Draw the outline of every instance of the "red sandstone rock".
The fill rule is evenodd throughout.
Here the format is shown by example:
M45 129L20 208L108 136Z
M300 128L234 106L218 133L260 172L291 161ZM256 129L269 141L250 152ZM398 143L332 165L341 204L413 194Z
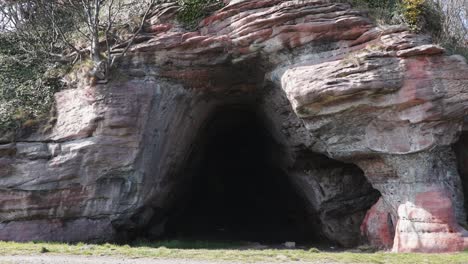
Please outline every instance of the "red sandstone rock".
M366 238L368 239L370 244L376 247L385 249L388 248L392 248L395 234L395 228L393 224L392 216L388 209L381 198L368 212L361 226L361 231Z
M173 175L187 157L204 122L222 105L255 102L272 125L272 132L285 146L290 169L298 180L305 182L301 187L315 211L321 213L325 235L339 243L351 243L350 235L357 233L356 222L365 218L361 203L369 203L367 191L360 197L346 196L339 179L347 174L337 174L329 180L320 176L331 171L306 171L316 167L302 164L304 153L313 152L359 165L373 187L380 191L382 198L369 211L362 225L362 231L373 245L389 248L392 244L390 218L396 225L393 247L394 252L451 252L468 248L467 233L456 222L465 222L461 184L451 146L460 134L468 108L468 67L462 57L445 55L440 47L432 45L427 36L413 34L401 26L377 28L364 16L347 5L321 1L253 0L249 1L230 1L227 6L202 21L196 32L187 32L172 21L178 7L173 3L164 4L155 11L147 31L155 34L141 39L120 63L122 76L108 84L61 91L56 96L58 115L56 124L50 133L44 135L37 133L0 145L0 240L59 240L66 241L111 239L119 227L138 228L146 224L147 215L154 215L153 208L169 206L173 189L178 184ZM340 235L348 226L351 230L341 242ZM340 204L351 207L340 215ZM347 179L358 179L353 174Z
M468 242L468 237L465 231L456 223L451 199L447 193L436 191L427 191L429 192L420 193L416 195L415 205L408 202L400 206L398 210L399 221L396 228L396 233L393 251L398 252L425 252L429 253L440 252L451 252L462 251Z

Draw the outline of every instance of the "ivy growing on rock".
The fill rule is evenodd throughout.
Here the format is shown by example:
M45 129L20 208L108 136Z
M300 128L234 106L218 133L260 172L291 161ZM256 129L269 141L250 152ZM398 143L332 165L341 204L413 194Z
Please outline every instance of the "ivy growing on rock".
M60 77L62 73L57 65L49 65L44 62L44 58L25 53L16 48L16 41L14 37L7 34L0 34L0 132L15 130L27 126L31 126L48 117L53 101L53 95L61 86Z
M122 0L95 0L77 1L45 0L18 0L0 1L0 139L3 132L14 130L29 125L40 123L42 118L48 115L53 104L53 95L62 85L61 80L65 75L67 69L78 69L74 65L79 65L84 61L92 61L92 67L88 68L86 78L104 82L108 82L108 72L115 61L127 52L137 36L143 30L144 22L155 4L156 0L142 0L138 1ZM146 11L139 21L137 27L133 29L123 38L115 33L118 26L124 26L119 23L126 14L130 14L129 6L136 6ZM113 48L119 45L123 45L122 52L112 52Z
M221 0L177 0L181 8L178 15L178 20L186 26L190 28L195 28L200 20L208 15L214 11L222 7L223 3Z

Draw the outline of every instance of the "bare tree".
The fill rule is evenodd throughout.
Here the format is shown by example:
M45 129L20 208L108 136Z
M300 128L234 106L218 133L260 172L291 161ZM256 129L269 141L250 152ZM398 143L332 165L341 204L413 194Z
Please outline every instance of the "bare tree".
M142 31L146 21L150 14L150 13L157 1L158 0L149 0L148 4L147 5L146 10L144 14L141 19L140 23L137 29L132 36L127 42L126 46L125 47L121 53L114 56L111 55L111 50L112 49L108 48L108 58L110 58L109 65L111 67L112 67L116 59L125 55L133 44L135 40L141 32ZM111 25L110 22L109 25Z
M108 69L114 65L115 59L124 55L125 55L129 48L133 43L136 37L139 35L150 12L157 0L150 0L147 2L147 6L139 27L133 35L127 42L126 48L119 54L112 54L112 45L115 44L111 32L114 26L116 18L122 9L122 2L118 0L81 0L77 5L76 1L69 0L70 4L75 8L82 8L89 34L88 35L88 39L90 43L90 56L95 65L93 73L99 80L107 80L108 76ZM101 53L103 46L100 41L100 33L103 33L106 53L106 60L102 58ZM101 17L107 17L107 20L101 21Z
M441 29L439 40L440 41L447 45L455 48L468 49L468 0L432 0L433 6L440 15Z
M58 38L55 31L46 32L49 22L43 14L42 16L43 10L33 1L2 1L0 4L0 12L2 19L2 23L1 27L4 32L8 32L14 34L16 38L20 40L18 44L20 49L27 53L39 52L55 56L58 54L53 54L54 50L54 46L57 42ZM38 48L33 48L34 46Z
M88 52L94 66L91 73L99 80L106 80L108 76L108 69L113 66L116 59L126 54L136 38L142 30L151 10L155 4L157 0L144 0L147 5L139 27L129 39L125 40L126 46L120 54L112 53L113 46L123 43L118 43L112 33L117 19L122 11L122 0L0 0L0 30L6 30L13 33L20 38L25 45L36 45L36 50L29 47L24 47L24 52L34 50L58 57L69 59L75 62ZM73 41L74 36L69 33L77 33L89 43L85 49L76 46ZM70 51L65 54L59 54L58 49L67 47Z

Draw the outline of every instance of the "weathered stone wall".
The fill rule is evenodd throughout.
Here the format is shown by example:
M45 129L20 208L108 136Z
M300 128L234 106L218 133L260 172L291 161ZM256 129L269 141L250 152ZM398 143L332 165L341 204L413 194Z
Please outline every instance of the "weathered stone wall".
M392 247L397 252L419 251L428 252L458 251L468 247L468 234L458 223L466 222L461 183L452 146L459 137L467 110L468 65L460 56L447 56L443 49L432 44L427 36L411 34L405 27L375 27L368 18L346 5L317 0L234 1L202 22L196 32L187 32L172 21L174 6L168 4L155 11L145 36L120 63L120 76L106 85L65 90L56 95L57 123L50 133L17 138L15 143L2 142L0 146L0 240L112 240L121 230L141 227L156 213L154 209L171 204L171 191L180 183L179 172L190 153L195 136L218 106L258 98L274 135L288 150L287 164L292 174L301 170L303 153L317 153L359 166L372 186L382 194L381 200L367 213L361 230L375 246ZM301 190L319 212L326 212L327 199L322 200L316 193L317 184ZM334 173L331 168L333 183L327 195L342 195L333 188L354 177L343 171ZM353 202L358 211L346 213L334 226L364 218L365 207ZM317 174L308 181L328 181L326 175ZM343 205L359 196L343 196ZM304 180L304 173L298 173L295 180ZM338 221L324 214L323 221ZM349 192L360 193L354 184ZM344 230L336 230L332 237Z

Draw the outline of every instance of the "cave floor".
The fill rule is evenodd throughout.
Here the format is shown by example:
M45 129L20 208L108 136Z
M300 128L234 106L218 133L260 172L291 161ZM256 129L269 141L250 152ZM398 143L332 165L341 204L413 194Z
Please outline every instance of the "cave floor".
M385 252L366 253L357 249L346 251L333 252L314 249L273 249L239 248L223 249L211 248L187 249L164 247L159 244L134 245L136 246L106 244L96 245L79 243L75 244L51 243L32 242L28 243L0 242L0 264L7 263L20 263L83 264L91 263L104 264L112 263L133 264L163 263L170 264L199 264L204 263L211 264L218 263L223 264L246 263L322 263L326 264L339 263L387 263L391 264L436 263L448 264L455 263L468 263L468 252L448 254L396 254Z

